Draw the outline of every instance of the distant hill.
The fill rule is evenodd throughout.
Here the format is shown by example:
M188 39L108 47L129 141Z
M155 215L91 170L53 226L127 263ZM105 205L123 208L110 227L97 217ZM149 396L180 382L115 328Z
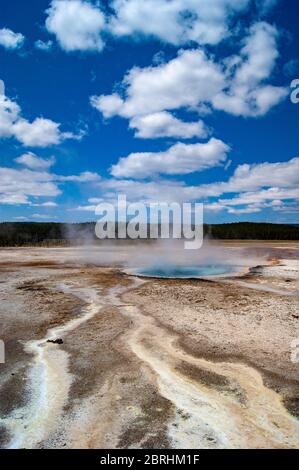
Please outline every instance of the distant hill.
M95 223L68 224L58 223L10 222L0 223L0 246L4 247L33 245L40 244L66 244L82 240L86 242L96 240L94 232ZM259 223L229 223L231 224L207 225L204 226L204 232L212 237L216 239L265 240L299 240L299 225L290 225Z

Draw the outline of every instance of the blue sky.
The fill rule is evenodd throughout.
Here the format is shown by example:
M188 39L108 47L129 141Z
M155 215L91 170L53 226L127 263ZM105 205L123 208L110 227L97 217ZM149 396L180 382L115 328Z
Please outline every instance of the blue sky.
M94 209L99 200L114 201L119 193L126 194L129 201L205 202L205 222L262 221L298 223L299 199L299 161L297 147L299 106L290 101L290 83L299 76L297 5L296 0L118 0L112 1L50 0L3 0L1 4L0 33L0 220L37 220L72 221L95 220Z

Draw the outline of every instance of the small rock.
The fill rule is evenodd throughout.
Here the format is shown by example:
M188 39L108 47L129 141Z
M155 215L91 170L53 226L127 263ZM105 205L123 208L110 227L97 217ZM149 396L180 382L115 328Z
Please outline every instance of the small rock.
M59 344L63 344L63 340L60 338L52 340L48 339L50 340L47 340L48 343Z

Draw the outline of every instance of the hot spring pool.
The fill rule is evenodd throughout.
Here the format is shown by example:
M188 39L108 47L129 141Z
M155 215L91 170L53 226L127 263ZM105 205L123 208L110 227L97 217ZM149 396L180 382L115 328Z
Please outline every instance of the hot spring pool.
M167 279L178 278L184 279L193 278L199 278L226 275L234 272L234 268L232 266L224 265L201 265L199 266L158 266L153 267L137 268L131 271L134 274L142 276L148 277L169 278Z

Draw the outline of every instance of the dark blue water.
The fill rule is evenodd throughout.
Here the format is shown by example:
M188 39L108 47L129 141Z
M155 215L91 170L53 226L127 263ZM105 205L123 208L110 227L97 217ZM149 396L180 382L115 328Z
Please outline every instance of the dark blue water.
M135 270L134 272L139 275L148 277L171 278L184 278L182 279L192 278L209 277L222 275L227 274L233 271L232 266L224 265L202 265L200 266L164 266L141 268Z

